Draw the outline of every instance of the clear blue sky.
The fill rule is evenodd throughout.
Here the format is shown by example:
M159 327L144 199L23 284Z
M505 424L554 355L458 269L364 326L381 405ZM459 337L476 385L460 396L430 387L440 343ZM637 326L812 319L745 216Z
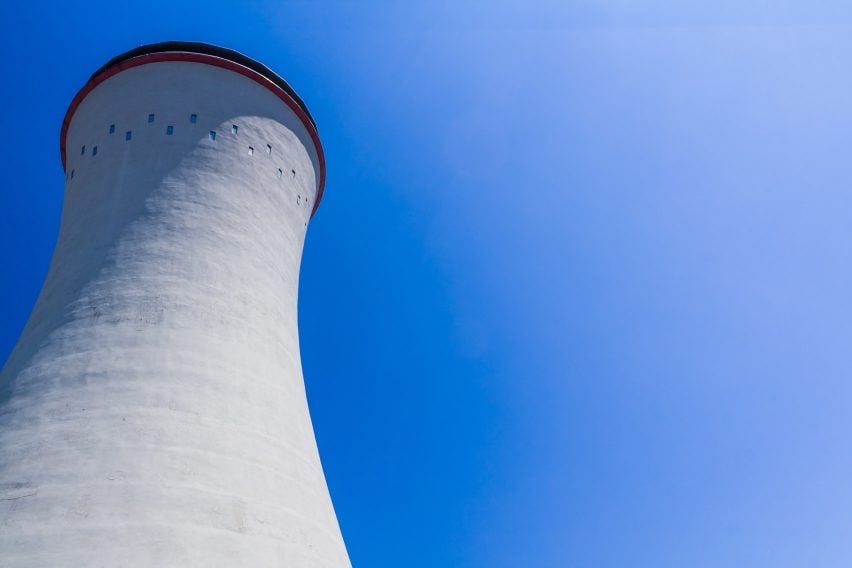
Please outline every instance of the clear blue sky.
M350 554L357 568L846 567L852 565L852 6L849 2L668 1L626 2L387 2L98 2L3 2L0 140L3 180L0 202L0 360L9 354L39 291L57 234L63 187L57 135L68 102L90 74L112 56L139 44L171 39L201 40L236 48L278 70L305 99L318 123L329 164L325 198L309 230L300 289L300 330L308 393L326 474Z

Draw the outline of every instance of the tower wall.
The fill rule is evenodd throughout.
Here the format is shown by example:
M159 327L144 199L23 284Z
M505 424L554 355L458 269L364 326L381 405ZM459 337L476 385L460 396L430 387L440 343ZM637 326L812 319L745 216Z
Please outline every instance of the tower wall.
M122 70L97 85L79 104L67 128L65 200L59 238L46 281L20 339L0 375L0 548L4 566L253 566L339 567L350 566L322 471L306 401L300 361L296 312L299 268L306 229L319 191L321 157L303 120L266 84L229 69L197 62L159 61Z

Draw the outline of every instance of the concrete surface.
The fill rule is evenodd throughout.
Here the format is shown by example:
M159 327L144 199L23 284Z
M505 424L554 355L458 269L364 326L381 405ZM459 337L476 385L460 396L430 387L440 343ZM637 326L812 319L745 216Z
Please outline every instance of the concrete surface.
M317 184L317 156L306 130L291 110L263 86L231 71L197 63L161 62L125 70L96 87L79 106L68 131L66 194L59 239L44 287L19 341L0 374L0 565L7 567L82 566L232 566L350 567L322 470L307 405L300 361L296 311L300 258Z

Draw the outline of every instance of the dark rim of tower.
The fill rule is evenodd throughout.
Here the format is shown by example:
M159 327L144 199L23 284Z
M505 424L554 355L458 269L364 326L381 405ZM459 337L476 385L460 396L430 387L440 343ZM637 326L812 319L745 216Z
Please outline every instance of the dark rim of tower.
M114 57L92 74L90 81L110 68L130 59L137 57L155 53L174 52L184 52L205 54L229 60L249 68L265 77L285 91L294 100L307 116L316 129L316 123L305 103L284 79L265 65L234 50L201 42L167 41L137 47Z

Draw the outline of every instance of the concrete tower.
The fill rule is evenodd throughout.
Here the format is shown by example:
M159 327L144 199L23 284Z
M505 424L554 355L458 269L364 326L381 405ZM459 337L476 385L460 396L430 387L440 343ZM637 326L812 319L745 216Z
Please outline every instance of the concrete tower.
M171 42L141 47L117 57L98 70L72 101L61 130L61 154L66 173L65 198L59 237L46 281L20 339L0 375L0 565L5 567L84 566L150 566L343 567L350 565L323 475L307 405L300 361L296 313L299 268L307 225L323 194L324 160L316 128L306 106L283 79L261 64L233 51L199 43Z

